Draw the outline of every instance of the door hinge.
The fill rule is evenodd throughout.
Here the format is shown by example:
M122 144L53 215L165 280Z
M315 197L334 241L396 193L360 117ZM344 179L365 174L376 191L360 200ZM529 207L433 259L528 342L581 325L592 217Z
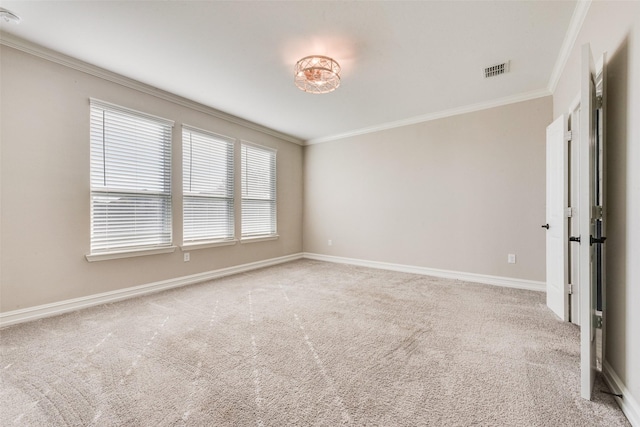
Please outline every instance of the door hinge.
M593 218L597 220L601 220L603 217L603 207L601 206L593 206Z
M572 207L568 207L566 208L565 209L565 217L570 218L573 216L573 211Z
M569 293L569 295L573 295L573 286L570 282L569 287L568 295Z
M595 108L598 109L602 108L603 106L603 99L602 95L597 95L599 96L596 96L595 104Z
M601 315L595 314L594 317L594 327L597 329L602 329L603 327L603 319Z
M565 134L565 141L567 142L572 141L572 131L567 131Z

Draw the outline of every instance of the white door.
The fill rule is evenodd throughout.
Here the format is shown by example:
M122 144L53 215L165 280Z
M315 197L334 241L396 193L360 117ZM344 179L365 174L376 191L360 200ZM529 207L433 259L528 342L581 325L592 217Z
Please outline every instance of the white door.
M596 100L596 78L604 76L603 72L596 73L590 47L587 43L582 49L581 75L580 142L579 188L580 196L579 204L580 216L579 274L581 287L580 305L581 303L581 396L586 399L591 399L597 366L596 361L597 350L596 345L596 312L598 308L598 300L604 293L604 277L603 273L604 257L603 244L605 239L602 235L604 228L603 224L604 190L603 158L604 152L604 133L600 132L604 117L603 110ZM604 69L604 57L601 63Z
M568 189L568 121L566 116L562 115L547 127L546 142L546 224L542 226L547 229L546 236L546 268L547 306L563 321L569 321L568 280L568 248L567 221L565 215L565 208L567 207Z

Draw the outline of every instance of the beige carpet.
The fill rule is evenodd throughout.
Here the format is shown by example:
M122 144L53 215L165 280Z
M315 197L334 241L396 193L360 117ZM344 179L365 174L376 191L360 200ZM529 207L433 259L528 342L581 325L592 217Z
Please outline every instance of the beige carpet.
M545 294L379 270L305 260L8 328L1 331L0 400L0 425L57 426L313 426L618 426L629 425L610 396L597 392L593 403L579 398L579 328L557 320L545 306Z

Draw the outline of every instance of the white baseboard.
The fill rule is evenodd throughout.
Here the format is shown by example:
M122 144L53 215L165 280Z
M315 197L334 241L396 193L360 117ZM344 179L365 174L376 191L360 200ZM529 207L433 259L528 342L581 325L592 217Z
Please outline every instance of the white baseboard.
M626 387L625 385L607 361L605 360L603 364L603 370L602 370L605 381L612 392L618 394L622 394L622 398L616 397L614 398L633 427L640 427L640 404L634 398Z
M333 256L303 252L304 258L337 263L349 264L373 268L395 271L453 279L464 281L535 291L546 292L546 283L537 281L479 274L437 269L431 268L407 265L365 260Z
M301 253L294 254L211 271L157 282L73 299L0 313L0 328L24 322L52 316L77 310L94 306L113 302L183 286L197 283L256 269L279 264L303 258Z
M479 283L523 289L538 291L545 291L546 287L544 283L526 280L435 269L413 266L363 260L309 253L295 254L206 272L103 293L32 307L0 313L0 328L24 322L52 316L90 307L113 302L214 279L230 275L304 258L329 262L350 264L374 268L447 278Z

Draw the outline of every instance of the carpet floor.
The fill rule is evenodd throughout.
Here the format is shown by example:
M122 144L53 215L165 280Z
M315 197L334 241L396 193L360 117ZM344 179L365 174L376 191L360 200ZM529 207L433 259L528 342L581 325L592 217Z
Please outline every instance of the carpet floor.
M455 426L629 426L626 419L611 397L598 391L606 387L599 381L593 401L582 400L579 393L579 327L557 320L546 307L543 293L307 260L303 260L6 328L0 331L0 425L47 426Z

